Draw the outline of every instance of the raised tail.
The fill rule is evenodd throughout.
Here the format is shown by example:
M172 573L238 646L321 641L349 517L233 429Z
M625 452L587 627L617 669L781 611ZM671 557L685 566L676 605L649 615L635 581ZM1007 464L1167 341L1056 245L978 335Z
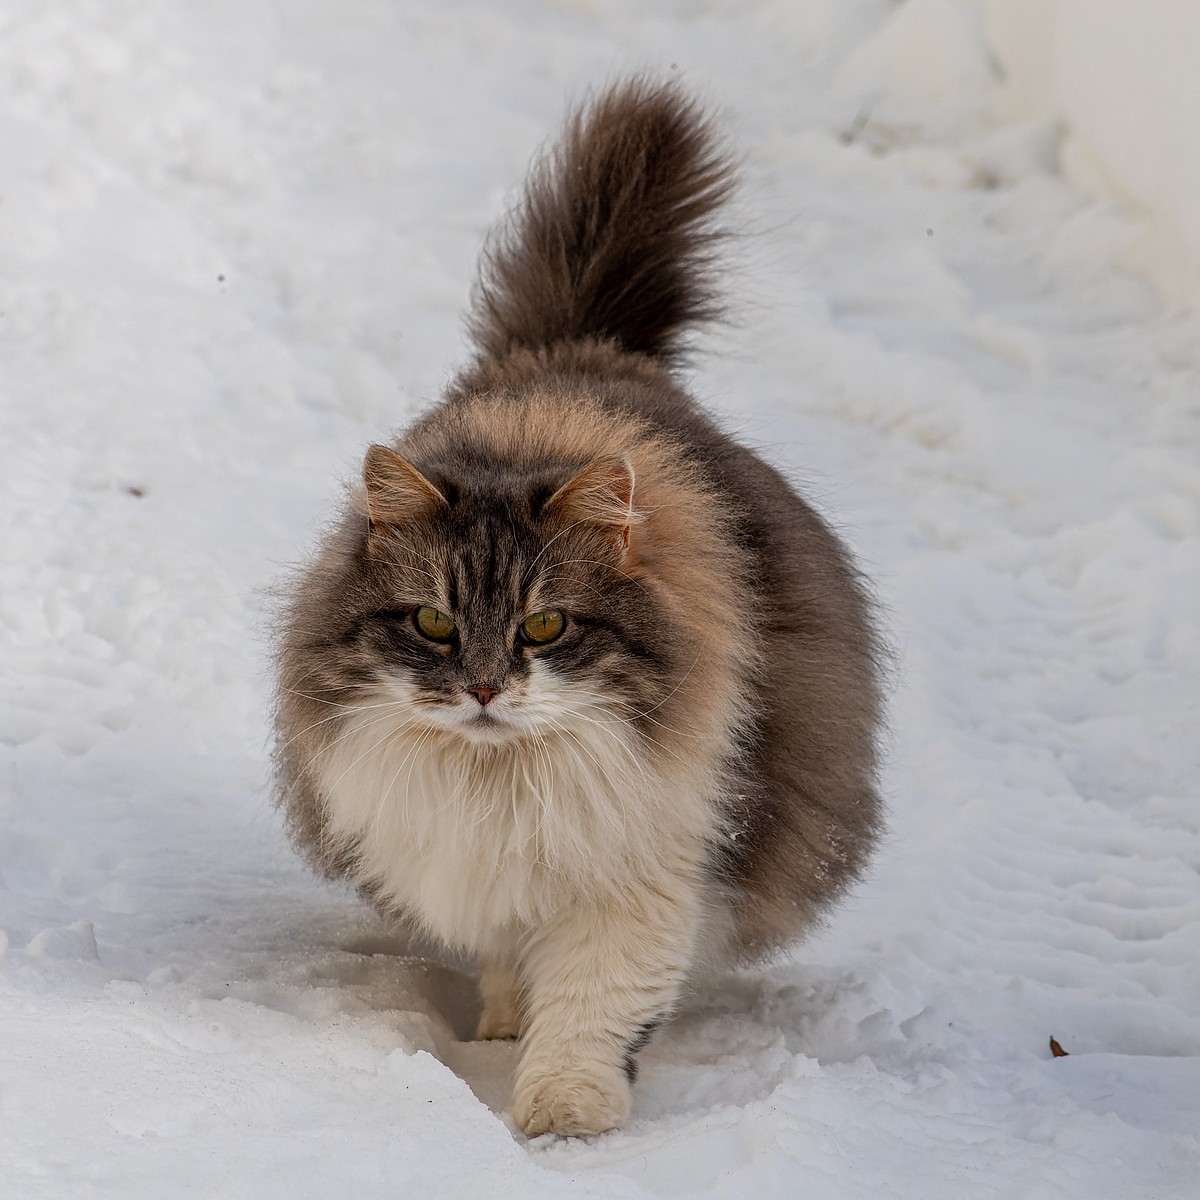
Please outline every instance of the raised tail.
M720 235L712 216L733 189L734 171L704 110L675 86L638 77L611 87L569 117L563 136L533 167L522 200L492 238L484 254L469 330L484 359L498 360L517 348L536 349L566 340L606 339L629 351L672 363L682 355L681 335L698 322L720 315L714 289L714 245Z

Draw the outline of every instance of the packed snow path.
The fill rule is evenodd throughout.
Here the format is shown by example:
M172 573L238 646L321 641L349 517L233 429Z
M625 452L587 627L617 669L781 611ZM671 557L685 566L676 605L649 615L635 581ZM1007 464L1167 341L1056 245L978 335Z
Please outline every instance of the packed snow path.
M580 4L278 0L145 5L141 0L7 0L0 24L0 450L5 497L0 612L0 1193L7 1197L498 1197L1113 1198L1195 1196L1200 1172L1200 422L1199 329L1116 265L1131 230L1119 212L1074 193L1057 177L1055 129L988 124L992 69L969 9L946 0ZM290 854L268 796L266 639L272 586L303 556L365 446L409 418L463 358L460 318L482 236L572 95L619 70L678 70L719 105L746 167L729 281L736 323L706 343L695 384L717 411L793 475L849 538L874 582L894 652L888 779L892 834L873 874L827 930L784 963L711 985L645 1052L629 1129L588 1143L515 1138L505 1117L512 1046L462 1042L474 1001L469 974L404 945L348 892L316 882Z

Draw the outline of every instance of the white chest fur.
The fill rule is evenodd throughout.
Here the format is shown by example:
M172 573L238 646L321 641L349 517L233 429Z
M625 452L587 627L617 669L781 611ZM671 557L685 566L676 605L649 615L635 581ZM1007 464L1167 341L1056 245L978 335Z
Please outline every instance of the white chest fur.
M715 806L694 765L675 757L666 771L655 766L622 723L580 722L534 740L498 745L476 745L450 733L390 727L368 712L350 718L318 766L331 836L354 852L358 882L370 884L446 943L475 952L501 945L523 929L542 923L575 898L633 886L653 886L661 873L693 870L703 858L705 840L715 824Z

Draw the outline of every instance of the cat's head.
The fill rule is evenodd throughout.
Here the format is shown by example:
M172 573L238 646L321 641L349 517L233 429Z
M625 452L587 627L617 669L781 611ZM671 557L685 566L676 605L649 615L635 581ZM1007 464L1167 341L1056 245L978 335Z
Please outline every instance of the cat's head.
M363 472L368 520L354 549L352 574L339 600L342 628L336 640L336 671L376 703L401 702L409 730L440 729L478 744L513 742L591 719L640 725L669 689L682 651L656 587L637 554L641 518L634 503L634 471L626 457L605 455L587 463L543 463L527 469L506 469L486 461L422 462L420 468L389 448L374 445L367 454Z

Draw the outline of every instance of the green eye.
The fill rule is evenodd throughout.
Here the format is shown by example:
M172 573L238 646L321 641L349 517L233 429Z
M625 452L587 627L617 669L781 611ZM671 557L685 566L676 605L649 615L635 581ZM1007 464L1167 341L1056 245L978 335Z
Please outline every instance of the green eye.
M566 621L565 615L559 610L546 610L528 616L521 625L520 634L522 640L530 644L543 645L555 641L564 632Z
M436 642L444 642L450 640L455 631L455 625L451 617L432 607L424 606L417 609L414 615L414 622L418 630L424 637Z

